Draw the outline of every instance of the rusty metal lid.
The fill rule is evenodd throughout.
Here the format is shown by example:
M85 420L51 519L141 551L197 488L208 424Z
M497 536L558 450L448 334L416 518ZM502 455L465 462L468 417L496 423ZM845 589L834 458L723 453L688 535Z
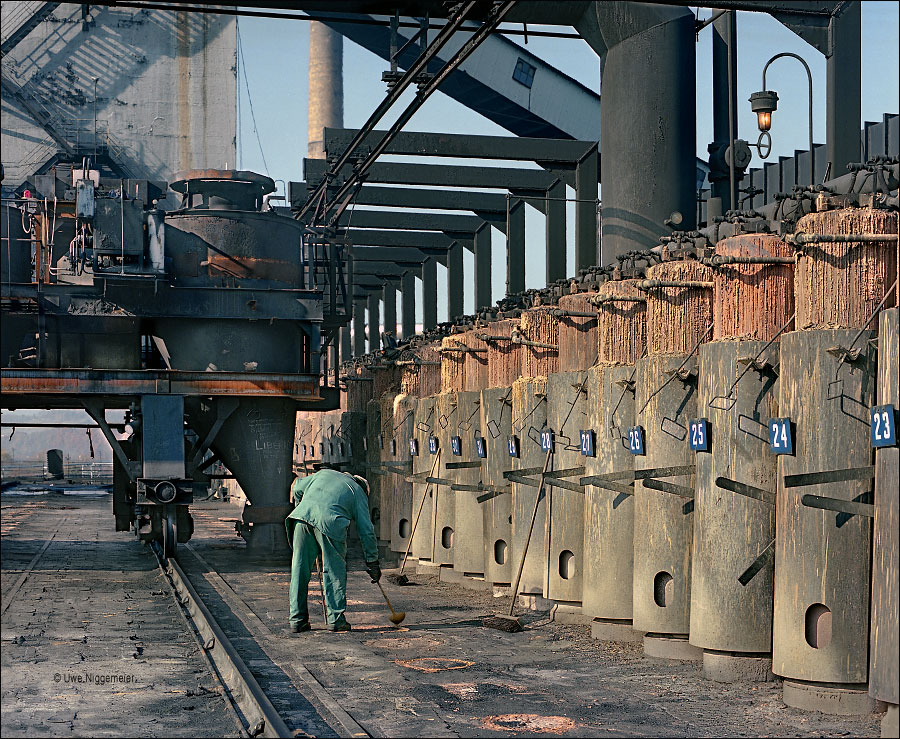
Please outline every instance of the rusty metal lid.
M185 193L189 188L191 192L214 191L219 184L229 187L236 185L243 185L256 190L258 194L264 195L276 191L275 183L271 178L251 171L237 170L203 169L193 169L175 173L174 181L170 183L170 188L176 192Z

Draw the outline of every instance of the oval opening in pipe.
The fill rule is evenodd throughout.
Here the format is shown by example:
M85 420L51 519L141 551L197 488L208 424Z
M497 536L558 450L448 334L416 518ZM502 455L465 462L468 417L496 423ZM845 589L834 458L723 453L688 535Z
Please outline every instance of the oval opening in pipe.
M453 540L453 536L454 532L452 528L448 527L444 527L441 534L441 543L443 548L448 549L452 548Z
M495 541L494 546L494 555L495 563L499 565L505 564L507 552L507 544L504 540L500 539Z
M563 550L559 556L559 574L562 579L567 580L571 578L575 575L575 557L574 553L568 550Z
M661 571L654 578L654 601L658 607L666 607L672 598L674 588L673 581L673 577L669 572Z
M404 539L409 537L410 529L410 521L404 518L399 521L398 531L400 537Z
M807 609L805 617L805 638L807 643L813 648L822 648L827 647L831 640L832 636L832 613L828 607L821 603L817 603L812 605Z

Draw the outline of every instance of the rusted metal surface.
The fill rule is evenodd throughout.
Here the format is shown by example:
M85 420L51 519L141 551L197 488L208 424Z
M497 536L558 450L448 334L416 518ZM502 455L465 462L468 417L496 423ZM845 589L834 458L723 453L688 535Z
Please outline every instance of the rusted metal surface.
M411 350L416 358L408 360L400 360L411 362L402 366L402 373L400 383L400 392L422 398L439 393L441 389L441 356L437 351L437 344L426 344Z
M462 389L469 392L478 391L488 386L488 362L489 353L488 344L477 336L480 331L470 330L463 334L463 341L467 346L475 351L464 354L465 369L464 374L464 385Z
M745 339L767 341L773 338L794 312L793 264L739 264L722 265L714 271L714 320L713 339ZM794 257L794 249L779 237L772 234L744 234L720 240L716 246L716 255L731 257Z
M874 350L868 344L874 332L864 331L856 344L863 349L858 360L844 363L827 351L836 346L849 347L858 330L815 330L786 333L781 340L779 392L779 416L791 418L795 428L794 454L778 457L773 640L773 673L786 678L832 683L861 684L867 682L870 578L870 519L803 506L800 499L805 495L816 495L843 500L866 500L872 485L869 479L789 488L784 485L784 476L866 466L871 463L868 410L875 398Z
M212 372L191 372L147 370L38 369L4 368L0 374L0 391L4 394L31 395L136 395L164 393L190 396L233 395L255 397L287 397L306 400L320 399L317 376L264 373Z
M719 477L775 492L776 462L768 447L768 419L779 417L777 375L770 369L764 372L750 371L743 376L728 399L723 401L744 366L739 359L758 355L766 343L759 341L710 342L701 347L697 415L709 420L710 451L693 453L697 464L692 561L690 624L690 643L701 648L730 652L767 653L771 650L773 585L774 569L771 561L743 585L739 578L773 540L775 533L775 505L718 487ZM761 357L777 362L778 344Z
M809 244L803 245L795 276L797 328L861 328L869 318L897 277L898 251L896 242L871 243L846 242ZM805 215L798 223L796 232L830 234L876 233L898 234L898 214L880 210L850 208ZM897 306L896 290L885 307Z
M539 307L523 311L518 328L519 334L525 341L552 346L559 346L559 320L554 316L550 307ZM521 376L525 378L544 377L559 371L559 350L545 347L524 345L520 347L521 357Z
M349 373L349 377L346 383L346 410L353 412L366 412L367 405L373 397L373 387L374 385L371 374L362 367L354 367Z
M898 603L898 580L900 573L898 554L900 547L900 450L896 447L876 449L875 506L872 587L872 622L871 626L869 692L876 699L894 704L900 703L900 639L898 633L900 610ZM877 404L900 407L900 382L897 377L900 358L900 312L896 308L881 312L879 326L878 389Z
M445 491L453 498L455 507L454 520L454 569L465 575L483 576L485 555L483 543L483 515L480 504L475 500L479 492L457 489ZM476 454L476 439L482 436L480 399L480 391L457 393L458 410L451 427L461 440L461 455L457 456L451 454L442 458L444 472L440 475L463 485L476 485L482 481L482 470L480 466L460 469L448 469L447 464L462 462L484 463Z
M595 317L573 316L559 316L558 339L562 350L559 356L559 372L563 373L587 369L597 362L599 334L597 310L589 301L593 293L583 292L560 296L558 304L560 310L578 313L591 313Z
M487 458L483 461L481 481L496 486L505 485L506 492L492 497L481 504L483 519L484 577L488 582L507 585L511 582L512 560L511 487L503 482L503 472L510 469L512 460L508 453L508 439L512 432L512 387L499 387L482 390L480 411L482 432L486 442Z
M627 279L602 283L594 299L599 316L598 341L598 358L600 364L634 364L643 353L646 345L646 295L634 287L637 280Z
M487 387L511 387L513 382L520 376L521 368L521 357L522 347L508 340L498 339L487 340L488 352L488 370ZM514 318L489 322L478 331L483 335L495 337L507 337L511 335L513 328L519 324Z
M441 392L457 392L465 390L465 375L467 356L467 349L470 348L464 339L465 333L461 333L443 338L441 344Z
M649 356L664 354L685 354L691 351L707 330L712 320L712 290L703 288L664 287L646 290L647 352ZM646 275L651 279L669 281L697 281L704 282L713 280L713 270L695 261L662 262L649 268Z
M542 468L547 454L540 447L540 432L547 424L547 377L535 377L516 380L512 387L512 432L519 440L519 457L511 459L513 470L532 468ZM535 594L541 596L545 593L546 563L545 556L546 498L538 508L535 524L519 588L519 594ZM517 565L521 556L538 493L537 488L521 484L512 484L512 561Z
M662 634L687 635L689 630L691 555L693 532L693 502L672 494L649 488L641 479L635 482L633 610L634 629ZM688 424L697 415L696 388L693 380L672 379L668 373L683 363L684 355L645 356L636 363L636 424L644 429L646 454L634 457L635 471L672 466L687 466L694 462L687 442ZM693 474L665 478L665 482L694 489ZM652 327L648 320L648 331L659 335L661 329Z
M380 399L385 394L395 394L399 392L403 368L392 364L384 365L377 365L373 370L373 398Z
M412 527L412 484L406 480L407 475L390 472L393 478L391 504L391 550L403 553L407 547ZM407 395L399 394L394 397L392 405L392 430L394 446L393 453L388 457L391 462L412 463L409 444L414 432L414 417L417 399Z
M547 568L548 576L547 598L573 605L581 605L584 568L584 493L555 486L547 486L547 495L551 514L546 523ZM585 457L580 454L580 430L588 428L587 410L594 399L587 396L587 370L552 374L548 378L548 424L553 431L554 447L551 471L583 467ZM577 483L580 475L564 479Z
M411 556L427 561L431 561L433 536L433 514L434 486L422 481L415 481L412 486L412 520L414 527ZM414 415L413 437L416 442L418 454L412 458L412 470L415 476L430 472L438 455L429 453L429 437L436 434L437 418L437 402L435 397L418 398ZM440 457L446 451L439 448ZM438 473L437 467L434 474Z
M594 618L632 620L634 544L634 496L588 484L584 497L584 566L582 612ZM618 383L634 380L634 367L627 365L595 367L588 373L588 428L595 431L595 457L584 457L586 476L632 471L635 458L628 452L627 429L634 424L634 393Z
M433 522L432 563L453 567L454 561L454 547L457 540L455 534L455 504L454 493L445 485L434 485L433 490ZM458 415L457 392L442 392L435 398L437 423L435 429L439 445L443 451L439 471L439 477L446 477L446 462L452 460L450 437L455 434Z

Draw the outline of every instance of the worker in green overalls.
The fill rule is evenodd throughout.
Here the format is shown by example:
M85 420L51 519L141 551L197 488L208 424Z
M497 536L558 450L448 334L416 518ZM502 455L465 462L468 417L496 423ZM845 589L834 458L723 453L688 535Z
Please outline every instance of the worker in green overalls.
M366 562L366 570L374 583L380 581L381 575L376 538L368 507L368 484L364 478L330 469L323 469L306 477L297 477L291 487L291 501L295 508L286 520L287 535L293 550L291 578L289 593L290 607L289 619L291 632L298 633L310 630L308 607L308 585L316 558L321 555L322 567L321 574L323 595L326 605L328 630L348 632L351 628L344 615L346 607L346 545L347 531L351 520L356 523Z

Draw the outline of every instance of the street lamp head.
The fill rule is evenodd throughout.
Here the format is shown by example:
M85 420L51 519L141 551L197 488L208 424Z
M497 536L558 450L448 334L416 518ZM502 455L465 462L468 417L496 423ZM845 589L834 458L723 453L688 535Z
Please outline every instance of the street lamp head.
M766 132L770 130L771 126L771 118L772 114L777 108L778 94L774 91L764 90L752 93L749 99L752 111L756 113L758 117L758 127L761 132Z

